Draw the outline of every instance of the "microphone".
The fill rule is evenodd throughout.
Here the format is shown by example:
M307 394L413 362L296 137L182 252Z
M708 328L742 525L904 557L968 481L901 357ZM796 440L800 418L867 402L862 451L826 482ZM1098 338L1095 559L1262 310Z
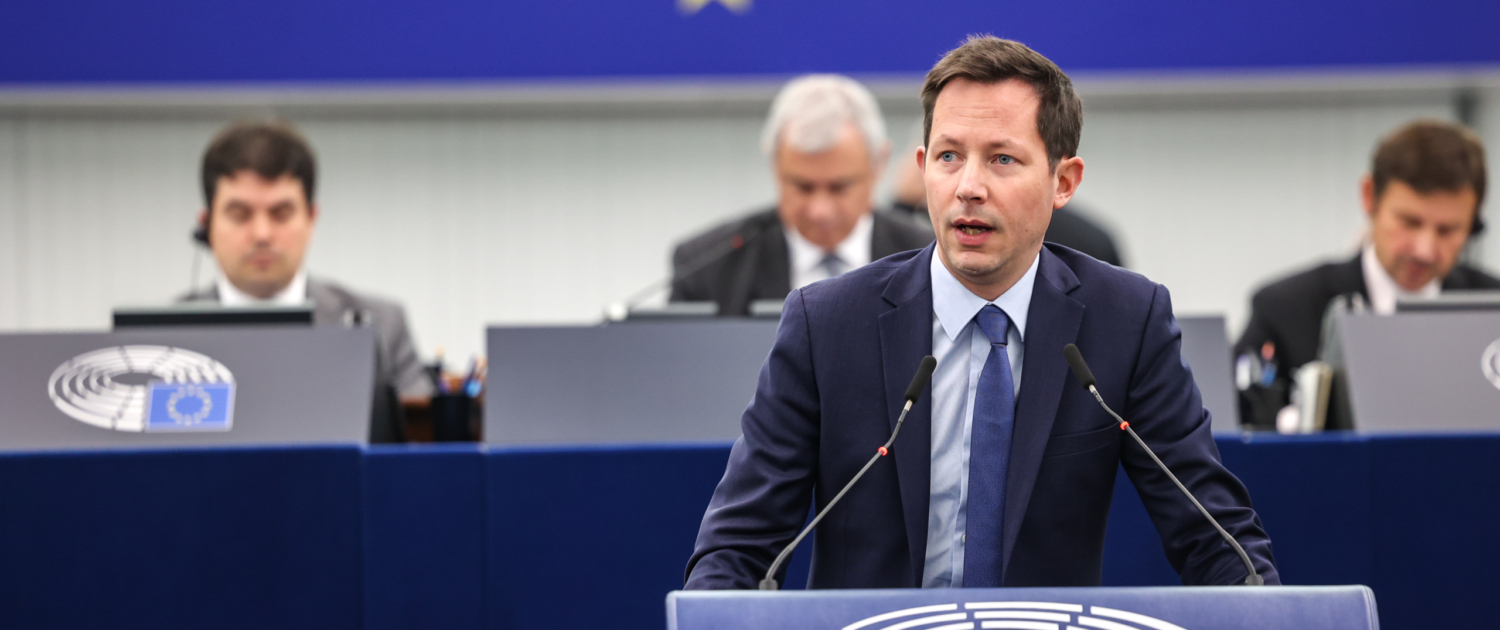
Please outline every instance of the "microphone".
M900 430L908 413L927 386L936 365L936 359L929 355L922 359L918 368L904 395L905 403L889 438L885 444L877 449L876 453L840 491L813 519L798 535L775 559L764 578L759 584L759 590L774 591L780 589L775 577L781 566L799 544L874 464L879 459L889 454L890 449Z
M666 278L657 281L632 294L624 300L610 305L606 308L606 321L622 321L628 317L629 313L643 302L651 298L671 286L673 279L691 277L723 259L759 238L767 230L763 226L758 229L753 229L734 234L726 243L728 248L721 247L710 255L702 257L679 276L675 273Z
M1065 345L1064 355L1075 377L1094 397L1100 406L1119 423L1119 427L1130 435L1191 502L1238 554L1249 572L1243 584L1254 586L1264 585L1264 579L1256 571L1252 562L1242 547L1201 504L1146 444L1125 420L1108 407L1095 387L1097 382L1075 344Z

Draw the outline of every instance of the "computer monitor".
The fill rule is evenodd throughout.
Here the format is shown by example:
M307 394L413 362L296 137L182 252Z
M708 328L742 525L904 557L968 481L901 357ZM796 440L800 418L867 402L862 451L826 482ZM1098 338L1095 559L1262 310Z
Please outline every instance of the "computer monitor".
M1397 312L1431 312L1500 311L1500 291L1492 290L1465 290L1463 291L1446 291L1433 298L1412 300L1402 299L1397 302Z
M193 301L170 305L139 307L116 307L113 312L113 325L116 329L167 326L264 325L269 324L292 325L313 325L313 303L307 302L294 306L224 306L216 301Z
M1398 313L1390 316L1336 314L1346 371L1355 429L1362 432L1439 432L1500 430L1500 311Z

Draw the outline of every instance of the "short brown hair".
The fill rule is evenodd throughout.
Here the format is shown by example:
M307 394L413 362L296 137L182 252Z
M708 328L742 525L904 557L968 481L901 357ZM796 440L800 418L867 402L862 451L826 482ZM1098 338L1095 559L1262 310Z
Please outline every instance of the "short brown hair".
M1401 181L1423 195L1437 191L1460 192L1467 188L1473 190L1476 196L1476 220L1486 192L1486 168L1483 146L1473 132L1458 124L1435 120L1418 120L1402 127L1385 138L1375 151L1371 172L1374 196L1378 200L1391 181Z
M307 202L311 203L314 197L316 174L316 160L310 147L294 127L285 121L265 122L242 121L232 124L217 135L205 152L202 163L201 180L206 205L212 208L218 180L242 170L250 170L269 180L273 180L285 175L290 175L302 183Z
M940 93L949 82L960 78L986 84L995 84L1011 79L1020 79L1034 87L1040 100L1036 124L1046 148L1050 168L1054 169L1060 160L1075 156L1081 135L1082 119L1082 104L1068 76L1053 62L1021 43L985 35L972 35L962 45L946 54L928 73L921 92L924 115L924 146L929 142L935 104Z

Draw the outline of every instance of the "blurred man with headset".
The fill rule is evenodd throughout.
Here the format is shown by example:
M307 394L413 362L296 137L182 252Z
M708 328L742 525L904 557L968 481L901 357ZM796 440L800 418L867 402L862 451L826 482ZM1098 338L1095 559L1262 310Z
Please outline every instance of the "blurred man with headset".
M778 190L777 206L723 223L679 245L673 253L672 301L712 301L718 303L720 316L748 315L753 301L782 301L790 291L896 253L923 247L934 240L931 231L905 217L874 209L873 195L890 152L884 121L873 95L856 81L839 75L808 75L789 82L775 98L762 134L762 150L771 157Z
M1467 242L1483 228L1480 212L1486 189L1486 167L1483 146L1474 134L1458 124L1427 120L1407 124L1384 139L1375 152L1370 173L1361 181L1361 198L1369 224L1368 236L1359 253L1350 259L1325 263L1274 282L1253 294L1251 319L1236 346L1235 355L1257 358L1274 367L1275 395L1278 399L1257 405L1252 424L1270 426L1275 412L1286 404L1290 381L1296 369L1320 356L1325 314L1334 298L1347 297L1380 315L1395 313L1397 300L1431 298L1444 291L1500 288L1500 280L1458 260Z
M420 398L432 395L430 383L423 374L400 303L357 293L325 279L309 278L305 268L305 258L319 212L315 199L316 163L310 147L295 129L284 123L241 122L229 126L214 139L203 156L200 179L207 207L200 212L193 239L211 250L220 270L214 284L183 296L183 301L214 301L227 306L279 305L291 307L312 301L316 325L375 326L377 335L376 384L370 438L372 442L403 441L396 398Z

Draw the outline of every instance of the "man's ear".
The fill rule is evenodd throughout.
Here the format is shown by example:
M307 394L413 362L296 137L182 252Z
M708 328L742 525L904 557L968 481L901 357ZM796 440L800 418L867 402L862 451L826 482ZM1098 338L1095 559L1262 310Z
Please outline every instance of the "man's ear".
M1367 217L1373 220L1375 212L1376 203L1373 178L1369 175L1364 175L1361 180L1361 197L1364 210Z
M925 161L926 153L925 146L917 146L915 153L915 159L919 173L925 174Z
M1065 206L1075 194L1083 179L1084 165L1082 158L1074 156L1059 161L1054 172L1054 177L1056 183L1053 206L1054 210Z
M318 204L314 202L309 204L308 208L309 218L309 225L315 225L319 215L319 208Z

